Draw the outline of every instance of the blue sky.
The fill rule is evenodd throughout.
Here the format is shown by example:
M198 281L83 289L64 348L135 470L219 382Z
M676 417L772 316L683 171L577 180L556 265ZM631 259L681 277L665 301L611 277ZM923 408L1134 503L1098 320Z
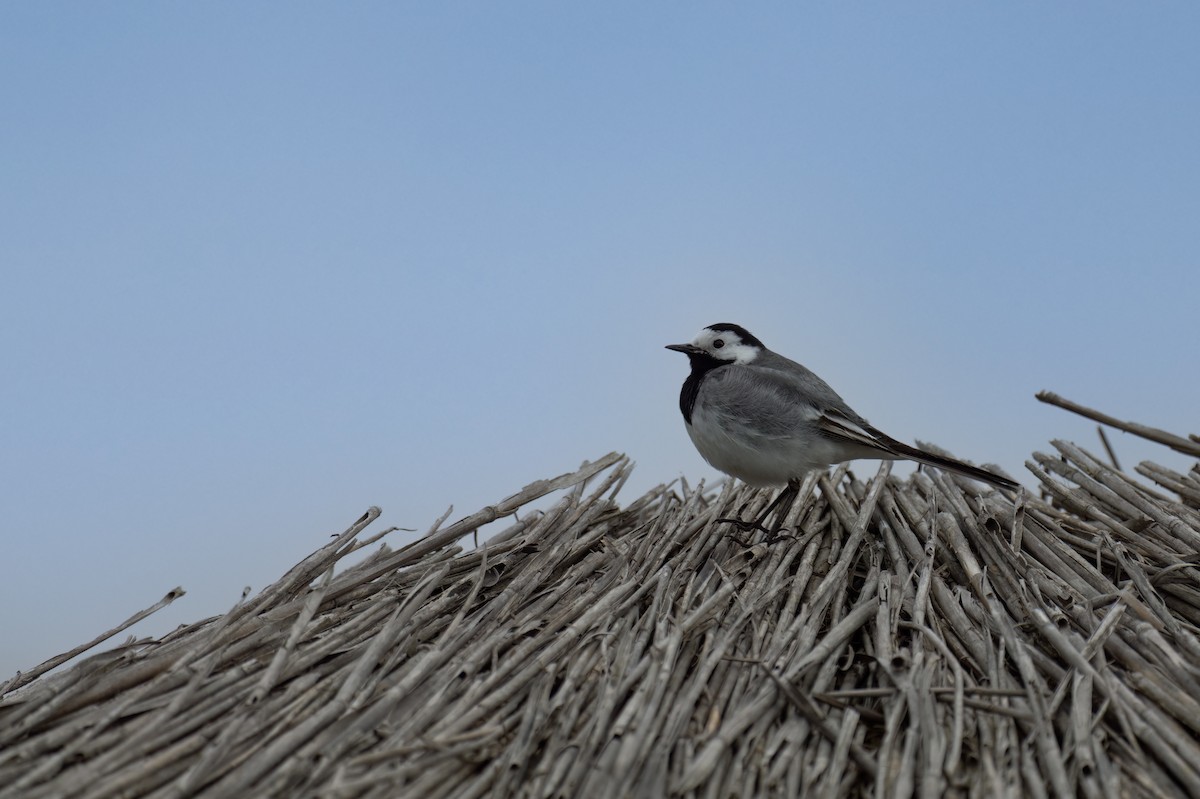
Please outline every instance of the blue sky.
M229 608L247 585L258 591L376 503L386 524L424 529L453 502L456 517L616 448L640 463L626 500L664 480L715 476L689 445L676 405L687 362L663 348L716 321L735 321L824 376L864 416L898 438L927 440L1025 477L1022 461L1056 436L1096 448L1094 425L1034 401L1040 388L1175 432L1196 431L1200 216L1200 12L1185 3L823 4L277 4L21 4L0 9L0 269L0 370L0 498L6 574L0 585L0 679L92 637L181 584L190 593L135 631L146 636ZM1114 442L1127 464L1149 456L1179 469L1185 460L1121 435Z

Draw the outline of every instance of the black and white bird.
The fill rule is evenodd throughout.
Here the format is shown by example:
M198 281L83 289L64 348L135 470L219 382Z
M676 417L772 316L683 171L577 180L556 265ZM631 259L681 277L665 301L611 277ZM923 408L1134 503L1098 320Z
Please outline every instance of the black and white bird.
M922 451L886 436L858 414L823 380L807 368L771 350L747 330L735 324L721 323L705 327L691 343L666 346L687 355L692 369L680 393L680 408L691 440L705 460L715 468L754 487L788 486L755 524L743 526L762 528L762 520L790 494L792 501L806 473L857 458L909 459L1015 491L1019 484L1001 475L946 457Z

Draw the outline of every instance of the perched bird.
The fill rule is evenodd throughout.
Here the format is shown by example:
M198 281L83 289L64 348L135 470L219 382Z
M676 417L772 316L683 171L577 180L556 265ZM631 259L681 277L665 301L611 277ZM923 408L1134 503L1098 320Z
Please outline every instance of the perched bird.
M680 393L680 408L691 440L708 464L755 487L787 486L755 524L729 520L748 528L765 529L761 523L788 495L793 502L803 477L810 471L857 458L908 459L964 475L1006 489L1016 490L1019 484L1001 475L946 457L922 451L891 438L874 427L852 409L826 382L804 366L772 351L746 329L735 324L721 323L705 327L691 343L666 346L687 355L692 369Z

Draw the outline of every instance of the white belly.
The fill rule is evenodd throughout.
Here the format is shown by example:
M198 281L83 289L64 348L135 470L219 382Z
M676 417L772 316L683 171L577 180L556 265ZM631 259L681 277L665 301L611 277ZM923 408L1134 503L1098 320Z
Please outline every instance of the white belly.
M721 424L698 403L694 411L692 422L687 428L692 441L704 459L715 468L755 487L780 486L815 469L820 469L856 456L834 442L808 431L797 431L794 435L780 436L762 435L724 419Z

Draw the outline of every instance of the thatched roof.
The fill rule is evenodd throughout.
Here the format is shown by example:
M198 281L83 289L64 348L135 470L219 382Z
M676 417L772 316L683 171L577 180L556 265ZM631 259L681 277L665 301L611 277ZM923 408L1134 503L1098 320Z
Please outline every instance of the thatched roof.
M865 482L843 467L808 480L787 524L797 534L772 545L739 543L719 518L756 512L771 496L731 484L715 490L662 486L623 506L615 499L632 465L616 453L522 492L395 551L384 547L340 572L337 563L388 532L367 536L376 508L269 588L224 615L181 628L160 639L136 641L49 675L35 669L0 688L0 796L598 797L1001 794L1125 796L1200 795L1200 470L1182 474L1144 463L1133 478L1068 442L1028 463L1042 496L1004 494L936 472L893 478L886 463ZM512 525L476 547L471 532L503 517ZM516 513L540 496L566 492L545 512ZM1166 444L1200 457L1200 442L1169 436Z

